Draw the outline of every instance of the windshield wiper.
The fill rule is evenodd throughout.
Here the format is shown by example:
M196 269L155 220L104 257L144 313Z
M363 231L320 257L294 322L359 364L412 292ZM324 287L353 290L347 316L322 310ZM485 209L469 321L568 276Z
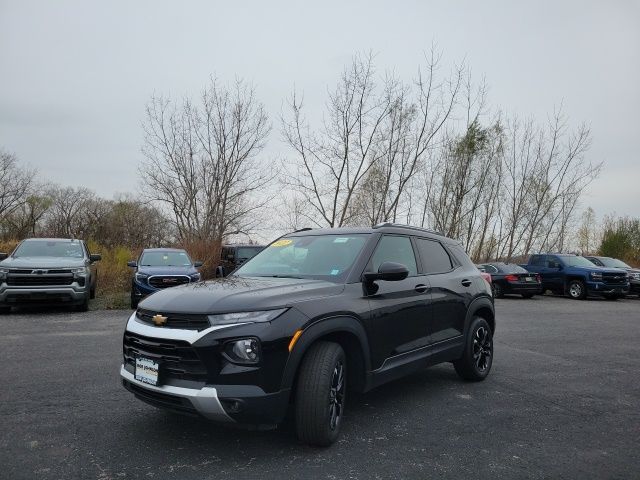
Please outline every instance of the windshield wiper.
M278 278L288 278L299 279L303 279L303 277L291 275L281 274L275 274L271 275L258 275L259 277Z

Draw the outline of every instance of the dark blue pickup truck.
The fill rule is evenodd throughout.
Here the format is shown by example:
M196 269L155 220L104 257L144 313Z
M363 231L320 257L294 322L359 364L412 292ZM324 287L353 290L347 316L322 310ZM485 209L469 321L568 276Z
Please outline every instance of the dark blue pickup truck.
M542 278L543 290L550 290L557 294L566 295L574 299L584 299L589 295L595 295L602 296L608 299L616 299L625 296L629 291L630 286L629 277L626 271L615 268L603 268L595 265L584 257L568 254L537 254L530 256L528 264L520 265L530 272L539 274Z

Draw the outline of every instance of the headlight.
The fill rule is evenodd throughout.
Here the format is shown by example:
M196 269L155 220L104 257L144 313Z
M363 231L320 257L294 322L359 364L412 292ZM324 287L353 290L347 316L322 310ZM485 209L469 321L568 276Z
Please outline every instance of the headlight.
M201 277L201 275L200 273L190 274L191 281L195 282L200 281Z
M144 283L146 282L149 276L148 274L140 273L136 273L135 275L135 279L139 282Z
M592 280L597 281L602 281L602 273L600 272L591 272L590 275Z
M228 359L235 363L255 364L260 362L260 342L255 338L246 338L244 339L236 340L229 342L225 345L224 352Z
M631 272L630 274L629 272L629 278L632 279L636 280L640 280L640 273ZM1 269L0 271L1 273Z
M75 274L78 275L85 275L88 273L89 269L86 267L78 267L76 268L71 268L70 271Z
M248 322L247 323L267 322L274 319L283 313L287 309L280 309L276 310L259 311L249 312L243 312L209 315L208 317L211 325L219 325Z

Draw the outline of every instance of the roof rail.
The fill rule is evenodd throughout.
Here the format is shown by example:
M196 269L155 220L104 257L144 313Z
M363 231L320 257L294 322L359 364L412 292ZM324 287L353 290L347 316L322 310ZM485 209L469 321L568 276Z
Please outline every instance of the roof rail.
M393 227L410 229L412 230L425 232L442 236L445 236L444 233L430 229L419 227L389 222L384 222L378 224L372 227L375 229L386 227Z
M294 231L293 233L297 233L300 232L313 230L313 228L309 227L304 227L306 228L302 228Z

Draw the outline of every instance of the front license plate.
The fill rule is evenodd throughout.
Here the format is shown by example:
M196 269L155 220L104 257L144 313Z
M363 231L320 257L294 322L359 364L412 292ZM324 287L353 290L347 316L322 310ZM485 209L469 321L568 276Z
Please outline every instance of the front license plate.
M158 385L159 379L159 364L149 359L142 357L137 357L135 367L135 379L144 383L152 385Z

